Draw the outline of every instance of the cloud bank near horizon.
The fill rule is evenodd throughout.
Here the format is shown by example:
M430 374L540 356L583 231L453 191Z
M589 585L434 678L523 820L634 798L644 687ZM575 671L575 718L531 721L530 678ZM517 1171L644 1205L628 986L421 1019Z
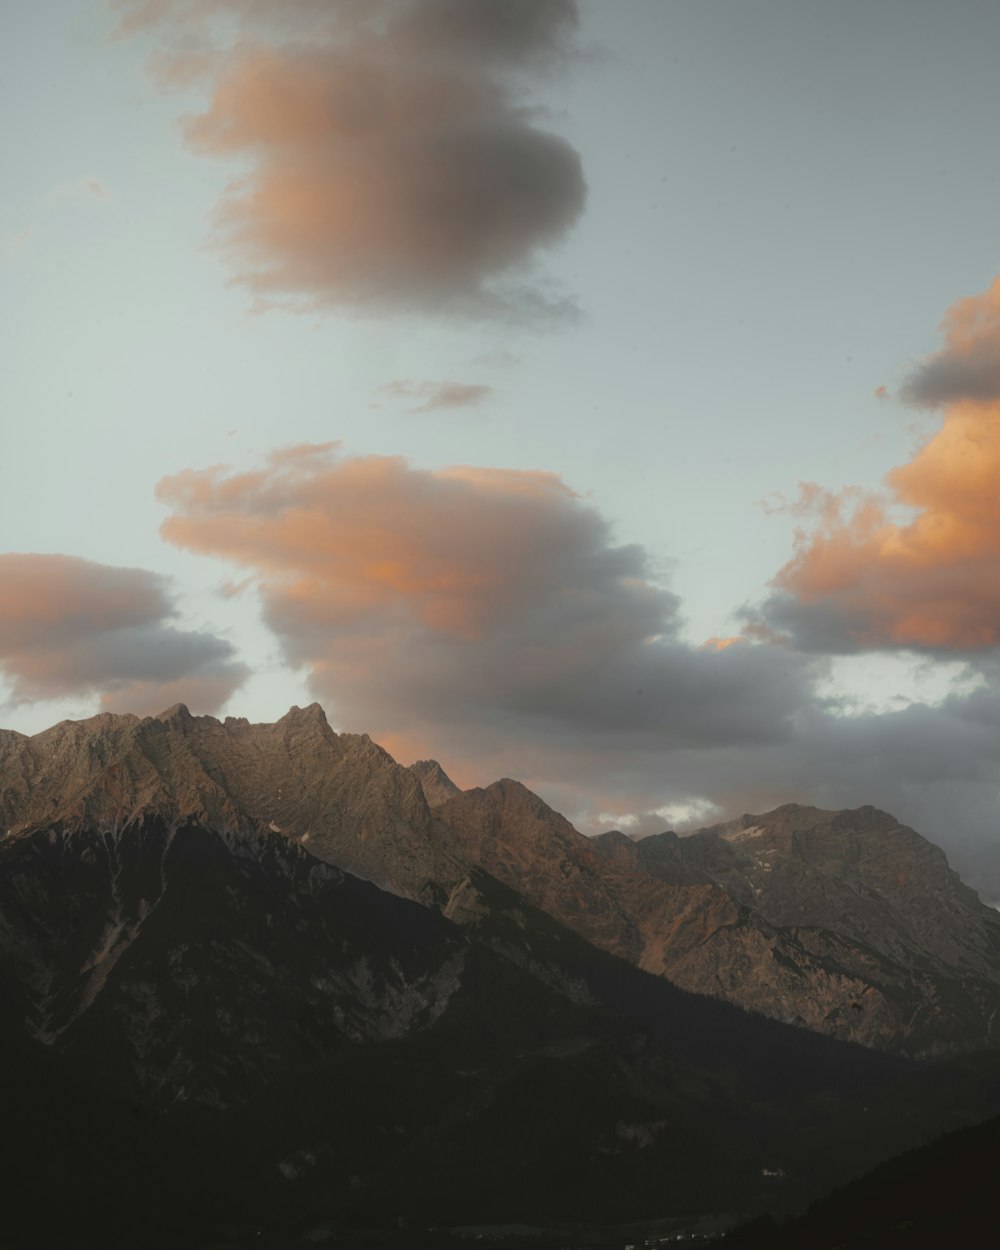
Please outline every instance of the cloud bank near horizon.
M581 215L586 193L580 156L567 141L546 128L528 104L531 86L569 57L579 20L575 0L376 0L319 4L309 0L228 0L196 5L180 0L120 0L122 34L155 36L159 80L169 86L205 80L211 95L206 111L183 119L184 139L195 152L239 162L243 172L231 181L218 208L215 237L238 282L250 291L260 309L276 305L302 310L338 308L367 313L408 312L521 319L567 315L572 302L546 290L533 266L539 252L561 240ZM220 47L214 17L236 23Z
M178 614L164 577L143 569L115 567L61 554L0 553L0 578L5 590L0 606L0 669L10 684L9 702L15 705L71 697L99 697L102 710L153 714L180 700L203 712L217 712L250 673L236 658L232 644L210 633L178 629L170 622Z

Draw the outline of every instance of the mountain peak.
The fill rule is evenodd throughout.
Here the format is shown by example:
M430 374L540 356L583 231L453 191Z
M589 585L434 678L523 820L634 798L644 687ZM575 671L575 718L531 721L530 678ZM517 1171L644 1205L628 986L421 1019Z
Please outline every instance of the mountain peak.
M429 807L438 806L461 792L460 788L450 778L436 759L417 760L408 769L416 776L420 783Z
M182 702L178 702L151 718L167 724L186 724L194 719L187 705Z
M323 707L315 701L303 708L293 704L287 713L278 720L277 724L286 726L309 725L314 725L329 729L329 723Z
M543 799L522 782L509 777L503 777L489 784L482 792L491 801L526 809L537 816L546 817L554 814L563 820L560 813L555 813Z

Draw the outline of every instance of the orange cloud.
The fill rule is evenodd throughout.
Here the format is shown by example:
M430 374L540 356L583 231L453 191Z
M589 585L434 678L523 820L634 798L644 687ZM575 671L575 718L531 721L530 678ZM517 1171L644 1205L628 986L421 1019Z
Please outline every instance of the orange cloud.
M160 482L156 495L176 510L162 527L163 536L175 545L217 555L259 572L270 591L270 613L353 631L375 616L386 622L415 623L452 638L479 637L540 592L554 574L556 587L561 577L552 560L563 559L566 576L573 576L582 543L593 545L606 528L597 515L575 508L575 498L555 475L540 472L492 470L458 467L436 472L414 470L400 457L371 457L337 460L332 444L284 449L272 454L264 470L228 476L224 468L183 472Z
M217 213L217 240L240 282L265 306L277 303L296 308L345 305L370 310L423 308L448 313L504 314L559 310L517 276L537 251L559 240L578 218L586 193L578 154L566 141L533 124L506 70L519 69L518 90L523 90L525 71L560 52L577 24L574 0L534 0L531 5L462 0L409 0L368 6L235 2L198 9L188 4L145 2L121 4L123 31L204 24L214 11L235 14L252 34L219 54L196 42L173 53L165 77L179 81L207 71L213 86L208 110L185 121L186 140L198 153L240 159L248 171L231 183ZM295 39L275 43L275 22Z
M840 651L898 647L931 650L976 651L1000 645L1000 397L1000 279L983 296L958 302L946 317L947 346L913 374L906 388L909 398L929 402L951 397L940 429L909 462L888 473L884 494L827 493L812 485L805 487L800 507L813 517L813 526L798 533L796 555L774 578L778 593L765 604L754 626L758 634L784 629L804 647Z
M701 645L702 649L706 649L719 651L723 651L732 646L747 642L749 640L743 635L735 635L731 636L712 636L705 640Z
M143 569L114 567L63 555L11 553L0 555L0 579L5 591L0 603L0 667L11 684L12 702L19 703L81 695L98 695L105 708L146 713L182 700L206 712L216 711L247 676L247 668L235 661L232 645L210 634L178 630L168 623L177 613L167 592L165 579Z
M613 544L608 523L552 473L464 466L435 471L414 468L399 457L343 458L329 446L284 449L258 471L188 470L161 481L157 495L171 510L161 530L166 540L189 550L223 558L256 577L266 618L290 663L306 668L311 686L343 727L367 731L405 758L441 754L461 777L494 772L505 758L518 776L535 776L543 758L557 771L605 751L609 760L640 747L662 753L669 745L767 739L787 732L789 714L799 703L809 662L754 644L702 651L677 641L677 599L650 582L642 548Z

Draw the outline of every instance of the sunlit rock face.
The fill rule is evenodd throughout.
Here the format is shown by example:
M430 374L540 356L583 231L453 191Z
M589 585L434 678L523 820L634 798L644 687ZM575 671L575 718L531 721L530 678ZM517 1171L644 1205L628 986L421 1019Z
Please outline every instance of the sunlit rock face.
M940 850L890 816L870 808L838 813L791 805L683 839L670 832L635 842L613 834L588 841L520 783L507 780L454 797L434 809L436 841L452 855L474 863L595 944L693 991L718 996L778 1019L863 1044L920 1056L1000 1046L1000 918L956 877Z
M430 814L418 779L364 735L334 733L318 703L305 709L295 708L274 724L252 724L241 718L194 717L180 704L153 718L105 714L80 722L65 722L31 738L7 732L0 739L0 821L10 837L38 828L118 830L154 817L170 827L190 819L218 832L270 830L307 845L311 853L398 893L420 892L422 871L436 879L463 876L462 867L441 862L430 839Z
M448 776L437 760L420 760L409 766L410 770L418 779L429 807L437 807L462 791Z
M727 995L752 1005L766 1002L770 1015L783 1003L786 1018L869 1043L921 1054L998 1045L994 1016L1000 979L1000 919L951 871L941 850L885 812L869 807L835 813L799 805L787 805L765 815L748 815L682 839L668 832L633 843L636 864L649 875L667 883L712 883L799 945L793 966L802 972L799 987L767 983L767 960L744 960L742 989L734 984ZM680 984L696 981L702 970L697 960L674 973ZM615 854L615 842L601 840L608 854Z
M303 863L324 862L473 927L494 912L488 895L470 885L470 874L482 873L596 946L679 985L842 1039L919 1056L1000 1046L1000 919L952 874L941 851L888 815L868 808L836 813L792 805L680 838L669 832L636 842L614 833L588 840L523 785L508 779L462 793L435 760L402 767L365 735L335 734L317 703L270 724L192 716L182 704L154 717L101 715L85 722L64 722L35 737L0 733L0 819L8 841L47 835L97 838L85 853L106 866L106 914L88 940L88 967L70 1002L51 997L39 970L35 1026L41 1038L61 1029L64 1016L98 994L107 974L125 955L157 905L154 882L127 907L115 896L116 864L140 831L171 841L184 826L195 825L229 847L294 846ZM146 875L153 874L159 852L148 849Z

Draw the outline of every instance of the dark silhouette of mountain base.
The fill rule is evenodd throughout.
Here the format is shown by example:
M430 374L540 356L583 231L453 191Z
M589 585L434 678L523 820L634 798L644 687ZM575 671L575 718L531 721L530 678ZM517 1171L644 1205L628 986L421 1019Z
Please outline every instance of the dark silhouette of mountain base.
M783 1222L764 1216L731 1232L718 1246L757 1247L772 1250L910 1250L990 1244L996 1217L995 1185L1000 1156L1000 1119L993 1120L945 1135L926 1146L890 1160L863 1177L815 1202L801 1218Z
M684 992L595 949L482 872L471 884L489 905L477 924L458 926L435 912L352 878L270 831L226 836L189 822L174 828L153 819L118 832L42 830L0 843L0 913L3 917L4 1239L5 1246L293 1244L307 1235L354 1245L364 1228L393 1234L489 1221L625 1221L671 1213L748 1212L773 1208L779 1170L778 1206L794 1205L915 1140L1000 1106L1000 1076L992 1059L934 1068L836 1042Z

